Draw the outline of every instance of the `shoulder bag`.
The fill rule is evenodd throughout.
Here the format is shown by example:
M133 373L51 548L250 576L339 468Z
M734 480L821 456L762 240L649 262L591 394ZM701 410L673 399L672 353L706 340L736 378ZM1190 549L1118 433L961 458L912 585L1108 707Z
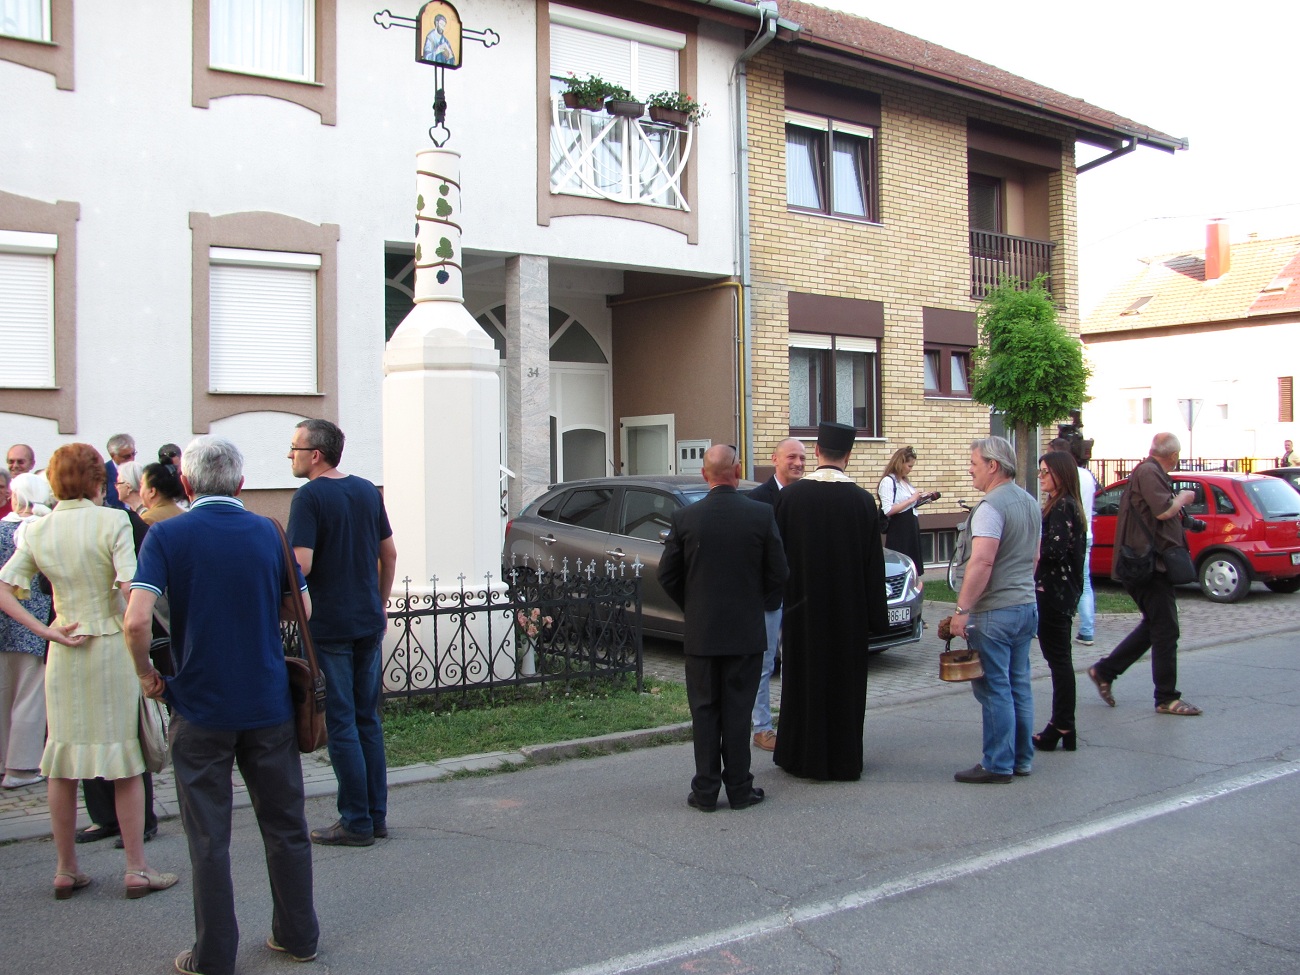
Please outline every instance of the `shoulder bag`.
M281 627L284 638L285 662L293 705L297 739L300 752L309 753L323 747L327 741L325 718L325 678L319 668L305 608L294 569L296 563L283 528L276 519L270 519L274 524L281 540L285 558L287 582L295 617L288 626Z
M891 518L883 504L883 499L879 492L879 485L877 498L879 531L882 534L887 533ZM897 478L890 474L887 479L893 480L895 485L895 496L897 489Z
M165 711L160 700L147 697L141 694L139 704L138 737L147 772L159 773L166 767L168 756L168 747Z

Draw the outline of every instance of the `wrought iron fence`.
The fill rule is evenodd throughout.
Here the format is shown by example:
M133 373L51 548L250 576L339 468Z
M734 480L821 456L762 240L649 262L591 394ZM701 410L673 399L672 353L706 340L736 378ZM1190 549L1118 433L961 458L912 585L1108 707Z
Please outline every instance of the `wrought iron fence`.
M1257 469L1267 469L1273 465L1271 459L1244 457L1240 458L1181 458L1177 471L1214 472L1233 472L1250 473ZM1103 459L1094 457L1089 462L1089 467L1102 487L1129 476L1134 468L1146 458L1126 459ZM1176 476L1177 470L1170 475Z
M637 567L578 561L572 570L566 561L557 572L522 566L507 571L505 581L497 582L488 574L481 588L466 589L464 576L457 590L439 591L435 577L431 593L412 593L408 578L402 595L390 598L383 670L386 698L486 692L490 698L502 688L559 682L565 684L602 677L634 676L638 692L642 689L643 663L641 584Z

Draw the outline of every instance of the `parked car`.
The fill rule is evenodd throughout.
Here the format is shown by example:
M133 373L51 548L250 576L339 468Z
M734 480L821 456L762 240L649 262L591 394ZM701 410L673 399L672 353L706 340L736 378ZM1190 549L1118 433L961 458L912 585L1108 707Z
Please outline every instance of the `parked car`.
M1190 490L1196 495L1184 513L1207 524L1206 530L1186 535L1202 591L1212 602L1235 602L1247 595L1252 581L1259 580L1274 592L1293 593L1300 590L1300 493L1276 478L1250 474L1173 471L1169 475L1175 491ZM1090 565L1093 574L1108 576L1112 567L1116 517L1126 480L1112 484L1095 496L1093 526L1094 542Z
M1299 492L1300 490L1300 467L1286 467L1254 472L1261 475L1275 477L1284 480Z
M681 641L683 634L682 611L667 597L657 579L658 564L674 510L704 498L709 488L701 476L668 475L652 477L628 476L597 478L554 485L507 523L503 556L505 571L518 567L557 569L596 559L598 565L610 560L630 565L641 562L643 629L649 634ZM872 652L920 639L922 631L922 583L909 556L885 548L888 626L871 635ZM742 482L742 491L756 486L751 482Z

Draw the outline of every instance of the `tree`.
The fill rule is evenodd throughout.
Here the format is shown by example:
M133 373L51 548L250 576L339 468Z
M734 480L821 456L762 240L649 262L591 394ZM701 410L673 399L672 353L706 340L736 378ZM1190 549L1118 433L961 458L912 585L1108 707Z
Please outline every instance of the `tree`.
M972 355L971 396L978 402L984 403L1003 413L1015 427L1017 462L1025 488L1035 494L1034 475L1037 465L1034 429L1065 418L1084 403L1086 383L1090 372L1083 359L1081 344L1059 324L1055 305L1044 284L1045 275L1038 276L1026 288L1017 278L1005 278L982 300L977 317L982 342Z

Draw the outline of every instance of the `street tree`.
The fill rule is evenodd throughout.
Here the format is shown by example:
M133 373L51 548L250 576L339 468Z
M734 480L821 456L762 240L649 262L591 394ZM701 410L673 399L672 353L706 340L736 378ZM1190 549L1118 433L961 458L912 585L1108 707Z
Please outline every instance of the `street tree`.
M1090 370L1084 362L1081 344L1060 325L1055 305L1041 275L1025 286L1018 278L1005 278L985 296L977 312L981 343L972 354L971 397L1003 413L1015 431L1017 463L1025 488L1036 495L1035 474L1037 466L1035 428L1062 420L1081 407Z

